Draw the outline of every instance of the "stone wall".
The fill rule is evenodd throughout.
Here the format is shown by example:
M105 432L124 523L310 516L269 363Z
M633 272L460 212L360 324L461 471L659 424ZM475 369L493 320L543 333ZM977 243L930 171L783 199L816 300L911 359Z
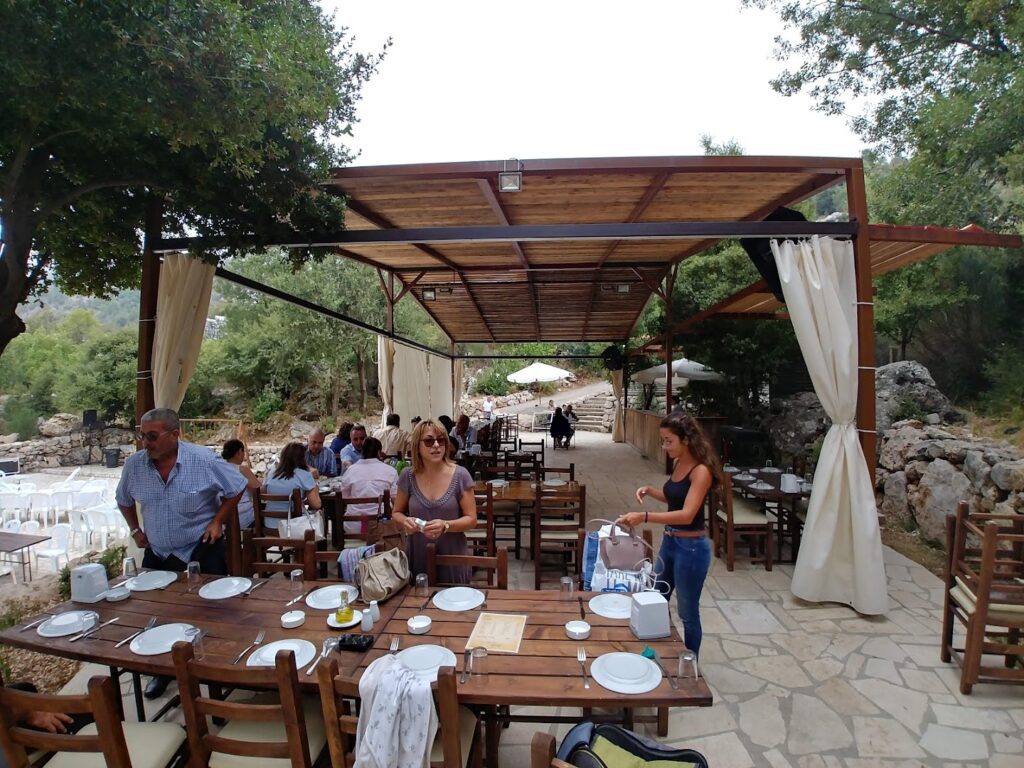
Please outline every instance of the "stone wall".
M954 512L960 500L969 501L971 511L1017 514L1024 513L1024 459L1017 450L1005 443L975 437L966 429L955 427L942 428L913 420L899 421L882 435L876 479L876 498L880 512L910 528L918 528L924 537L937 542L945 541L945 517Z
M60 436L38 438L33 440L0 443L0 458L19 458L22 471L33 471L62 466L78 466L103 463L103 449L119 448L121 452L121 461L136 450L134 434L131 430L116 428L88 431L78 428Z

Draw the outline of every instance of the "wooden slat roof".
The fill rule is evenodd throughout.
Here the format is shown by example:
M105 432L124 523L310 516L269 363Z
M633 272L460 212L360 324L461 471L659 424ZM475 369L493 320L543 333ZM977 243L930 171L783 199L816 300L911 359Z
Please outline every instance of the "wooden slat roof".
M334 171L327 186L348 198L346 231L335 240L342 255L394 273L455 343L486 341L626 341L658 283L671 266L725 237L714 223L759 222L778 206L795 204L863 169L860 159L745 157L673 157L522 161L522 192L499 193L496 178L506 163L494 162L341 168ZM880 274L962 243L1020 245L1020 240L971 230L870 226L873 273ZM759 315L778 311L778 302L756 285L716 308L718 313ZM423 288L434 288L437 298L425 302ZM826 233L829 225L809 225Z

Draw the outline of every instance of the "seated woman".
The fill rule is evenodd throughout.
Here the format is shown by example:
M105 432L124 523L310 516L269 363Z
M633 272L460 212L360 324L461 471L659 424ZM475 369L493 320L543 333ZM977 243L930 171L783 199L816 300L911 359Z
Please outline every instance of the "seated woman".
M277 467L269 474L263 487L263 492L275 495L289 495L295 488L299 490L311 511L318 512L322 506L317 485L306 463L305 457L306 449L302 443L293 442L286 445L282 450ZM274 512L289 512L289 503L284 501L276 502L266 503L266 510ZM265 528L276 530L279 526L280 520L276 518L266 518L263 522ZM295 536L295 524L289 524L289 536Z
M555 411L551 421L550 433L555 442L556 447L561 447L568 448L574 431L568 420L563 413L559 406Z
M368 437L363 443L363 459L352 465L343 477L341 489L343 498L378 497L388 493L393 499L397 494L397 486L398 474L394 467L380 460L382 448L381 442L373 437ZM354 504L346 507L346 516L354 516L378 513L378 506L374 504ZM345 533L365 534L368 527L366 521L344 522Z
M261 486L260 481L253 472L251 468L244 463L247 458L247 450L243 442L237 439L230 439L224 443L222 450L222 456L228 464L232 465L246 479L247 487L239 500L238 507L239 522L242 529L252 528L254 524L254 509L251 491Z
M426 547L428 542L436 543L438 553L444 555L470 555L465 533L476 526L477 518L473 479L465 468L455 465L448 456L449 439L443 427L429 419L417 424L412 436L412 450L413 466L404 470L399 479L393 519L410 534L408 551L411 574L426 573ZM438 569L439 581L453 583L469 583L471 572L469 567L442 567ZM428 521L422 531L412 518Z
M455 425L450 431L450 436L458 442L459 446L459 450L468 450L476 441L476 430L470 426L470 420L468 415L463 414L459 418Z

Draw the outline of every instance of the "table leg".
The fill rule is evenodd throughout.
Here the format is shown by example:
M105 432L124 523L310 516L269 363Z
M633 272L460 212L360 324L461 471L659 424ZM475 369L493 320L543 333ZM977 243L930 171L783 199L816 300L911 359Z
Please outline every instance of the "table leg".
M668 707L659 707L657 710L657 735L660 737L668 737L668 717L669 711Z
M497 715L497 708L494 706L488 706L483 708L482 713L484 718L485 732L485 765L489 768L497 768L500 738L502 727L501 723Z
M136 672L132 672L132 678L133 692L138 720L140 722L146 722L145 705L144 707L143 691L141 675Z

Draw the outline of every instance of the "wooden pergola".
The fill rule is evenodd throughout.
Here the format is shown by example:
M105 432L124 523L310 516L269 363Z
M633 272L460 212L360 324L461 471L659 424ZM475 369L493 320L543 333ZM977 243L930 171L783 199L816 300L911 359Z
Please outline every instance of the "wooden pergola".
M334 233L298 233L274 245L330 245L343 256L378 269L388 308L387 328L372 329L394 337L393 306L407 295L419 303L450 339L449 357L462 357L456 345L475 342L627 342L650 300L670 297L679 263L725 238L781 238L817 235L853 238L856 263L860 364L857 421L869 466L874 458L874 345L871 279L877 275L961 244L1020 248L1022 239L978 230L872 225L868 222L862 161L855 158L703 156L516 161L510 169L508 161L340 168L334 171L324 187L347 198L346 230ZM786 317L761 280L728 299L689 318L668 318L668 333L643 345L638 351L659 350L670 363L674 336L712 316ZM763 222L775 208L796 204L839 183L845 183L849 222ZM148 223L141 330L150 331L158 254L211 243L161 238L158 214ZM521 191L500 192L498 173L511 170L521 172ZM140 332L140 371L148 369L144 337ZM140 407L145 386L140 379Z

